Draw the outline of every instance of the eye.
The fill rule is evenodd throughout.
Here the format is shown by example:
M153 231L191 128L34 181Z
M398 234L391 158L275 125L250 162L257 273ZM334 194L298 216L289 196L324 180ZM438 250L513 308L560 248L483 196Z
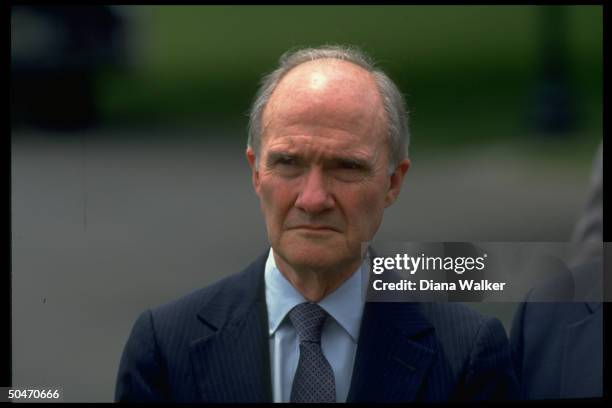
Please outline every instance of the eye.
M336 179L345 182L355 182L361 180L369 174L369 168L366 164L361 162L357 160L347 159L340 159L335 162L333 166L329 170L331 175L332 173Z
M276 160L276 164L284 165L291 166L289 165L294 165L297 163L295 158L291 156L281 156Z
M360 170L362 167L358 162L350 160L344 160L339 163L339 167L342 169L353 170Z
M298 156L287 154L278 154L270 158L270 165L267 167L281 177L292 178L298 176L303 170L303 164L301 160Z

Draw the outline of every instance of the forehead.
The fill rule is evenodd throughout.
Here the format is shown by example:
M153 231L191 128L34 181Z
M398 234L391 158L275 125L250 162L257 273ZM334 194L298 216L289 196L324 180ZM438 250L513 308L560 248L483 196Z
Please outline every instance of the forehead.
M300 64L289 71L281 80L274 91L272 99L280 97L288 91L297 96L308 94L312 96L330 96L335 95L346 98L376 98L378 91L372 74L362 67L347 61L336 59L318 59ZM336 94L341 91L341 95Z
M381 97L374 79L368 71L354 64L339 60L316 60L299 65L293 69L282 79L273 93L263 113L262 122L262 143L266 145L266 140L290 135L315 137L324 134L338 138L348 137L350 143L361 141L369 143L376 143L386 135L386 121Z

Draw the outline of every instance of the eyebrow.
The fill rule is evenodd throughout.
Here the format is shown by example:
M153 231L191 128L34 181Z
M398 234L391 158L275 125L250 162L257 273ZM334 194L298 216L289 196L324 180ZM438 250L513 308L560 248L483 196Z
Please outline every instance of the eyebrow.
M360 155L346 153L344 154L336 154L329 156L325 155L323 158L323 162L333 162L337 163L342 162L350 162L355 164L364 168L370 168L372 159L370 158L366 158ZM298 162L304 161L304 157L301 153L292 152L289 150L273 150L268 153L267 164L270 165L274 163L279 159L287 157L297 159Z
M271 151L268 153L267 160L268 163L272 163L281 158L290 157L296 157L296 155L291 153L292 152L281 150L277 150L275 151Z

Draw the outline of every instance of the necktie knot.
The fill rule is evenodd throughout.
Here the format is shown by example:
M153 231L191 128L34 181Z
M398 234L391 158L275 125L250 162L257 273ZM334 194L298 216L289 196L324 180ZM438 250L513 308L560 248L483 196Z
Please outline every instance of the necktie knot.
M299 336L300 342L309 342L320 343L321 337L322 327L328 315L325 310L315 303L308 302L297 305L289 312L289 317Z

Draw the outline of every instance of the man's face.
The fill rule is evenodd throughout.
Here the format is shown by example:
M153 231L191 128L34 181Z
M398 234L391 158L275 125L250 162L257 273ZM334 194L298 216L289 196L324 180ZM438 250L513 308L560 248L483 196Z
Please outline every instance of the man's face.
M276 88L263 114L263 134L258 165L256 168L254 151L247 149L247 157L253 170L253 183L260 200L270 242L276 254L294 269L330 269L353 265L361 259L361 243L372 239L380 225L384 209L393 202L398 195L403 177L410 164L406 159L391 176L387 173L389 156L384 108L375 83L368 72L348 62L336 60L319 60L302 64L289 72Z

